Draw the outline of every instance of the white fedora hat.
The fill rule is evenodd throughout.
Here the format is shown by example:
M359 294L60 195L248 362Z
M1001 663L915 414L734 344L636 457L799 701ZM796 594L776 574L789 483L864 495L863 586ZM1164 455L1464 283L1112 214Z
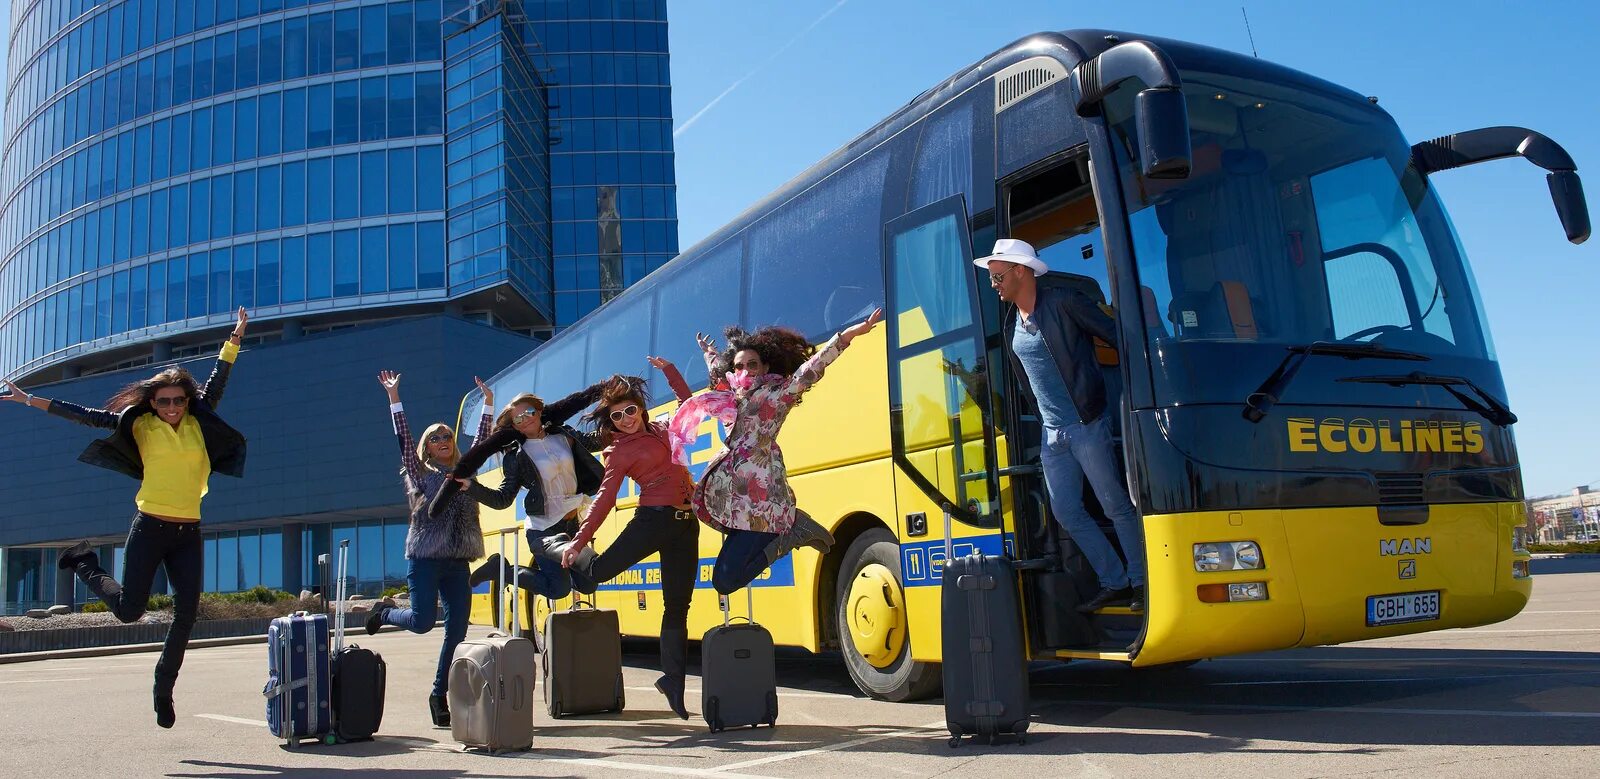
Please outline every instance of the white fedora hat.
M1025 241L1014 239L1001 239L996 241L992 255L976 259L973 264L987 269L992 261L1002 261L1026 266L1032 270L1035 276L1041 276L1048 272L1049 266L1038 257L1033 246Z

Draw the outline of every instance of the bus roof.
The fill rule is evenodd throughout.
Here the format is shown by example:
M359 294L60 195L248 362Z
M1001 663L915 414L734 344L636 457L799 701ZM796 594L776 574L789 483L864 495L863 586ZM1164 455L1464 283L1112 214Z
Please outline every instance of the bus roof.
M1183 66L1221 69L1244 76L1269 80L1353 100L1364 99L1357 93L1295 70L1238 53L1177 40L1099 29L1078 29L1061 32L1041 32L1015 40L926 89L897 110L741 212L738 216L602 305L501 371L496 378L527 363L548 345L560 341L564 332L580 329L588 320L638 295L647 294L656 283L740 233L783 204L809 190L877 146L993 74L1030 57L1050 56L1059 60L1069 71L1082 61L1098 55L1118 43L1141 40L1156 44Z

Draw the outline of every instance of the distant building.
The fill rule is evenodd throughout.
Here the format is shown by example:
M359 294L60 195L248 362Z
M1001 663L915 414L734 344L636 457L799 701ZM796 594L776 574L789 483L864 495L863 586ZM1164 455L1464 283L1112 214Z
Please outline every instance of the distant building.
M1600 540L1600 492L1594 492L1585 486L1576 488L1570 495L1548 496L1529 500L1528 513L1531 520L1530 531L1534 541L1545 543L1581 540Z

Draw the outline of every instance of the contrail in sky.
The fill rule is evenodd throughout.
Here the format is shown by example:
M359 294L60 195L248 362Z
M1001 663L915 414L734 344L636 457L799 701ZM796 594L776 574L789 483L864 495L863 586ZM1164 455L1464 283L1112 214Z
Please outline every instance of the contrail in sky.
M673 131L673 136L676 138L692 126L703 116L746 81L781 55L812 30L846 4L850 0L838 0L837 3L776 50L763 62L735 81L707 104Z

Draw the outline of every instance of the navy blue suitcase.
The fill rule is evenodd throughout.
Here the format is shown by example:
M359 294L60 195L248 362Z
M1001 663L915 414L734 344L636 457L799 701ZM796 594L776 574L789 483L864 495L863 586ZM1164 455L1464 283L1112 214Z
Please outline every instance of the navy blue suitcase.
M943 680L946 719L952 748L959 745L964 735L973 735L992 745L998 737L1009 736L1022 743L1030 722L1028 664L1023 638L1017 573L1010 558L979 553L953 559L950 537L950 516L945 515L947 557L942 574L941 589Z
M293 748L306 739L324 740L332 730L332 709L330 703L330 680L329 622L327 615L299 612L290 616L274 619L268 628L268 652L269 676L263 693L266 698L267 722L272 733Z

